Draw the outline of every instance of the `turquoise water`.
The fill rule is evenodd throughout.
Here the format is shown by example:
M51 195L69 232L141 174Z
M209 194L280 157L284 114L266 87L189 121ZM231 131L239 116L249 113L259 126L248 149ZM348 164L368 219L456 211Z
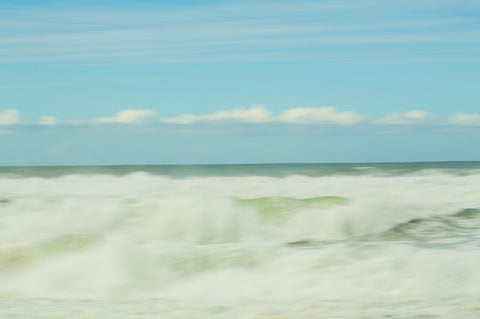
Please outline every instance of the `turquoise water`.
M360 318L479 318L480 309L480 162L450 162L444 163L284 164L187 166L34 167L0 168L0 318Z

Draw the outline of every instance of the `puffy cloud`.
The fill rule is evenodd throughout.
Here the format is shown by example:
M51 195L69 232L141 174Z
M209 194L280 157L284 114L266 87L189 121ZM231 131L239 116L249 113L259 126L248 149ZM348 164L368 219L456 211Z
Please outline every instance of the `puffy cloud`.
M401 113L393 113L388 115L384 118L378 120L378 123L386 125L409 125L422 123L428 119L429 115L427 112L419 110L414 110Z
M20 122L19 112L17 110L13 109L8 109L1 112L0 113L0 125L9 125L16 124Z
M133 110L123 110L119 112L113 117L105 117L97 119L96 122L105 123L110 123L133 124L137 124L142 123L154 117L156 113L154 111L142 109L137 109Z
M263 105L255 105L248 109L237 109L230 111L219 111L209 114L205 115L183 114L177 117L167 119L164 121L168 123L181 124L189 124L194 123L200 121L216 121L229 120L256 123L269 122L272 118L271 114Z
M255 105L248 109L238 109L231 111L220 111L210 114L208 117L209 120L238 120L248 122L252 122L257 123L269 121L271 119L271 115L269 111L265 109L265 107L261 105Z
M280 119L282 122L293 123L310 123L319 122L341 124L354 124L362 121L363 117L355 112L338 112L332 107L323 107L321 108L296 108L290 109L286 111L281 114Z
M239 108L231 110L221 110L206 114L182 114L178 116L159 121L151 121L156 115L155 111L144 109L133 109L123 110L110 117L104 117L91 120L69 120L61 121L54 117L46 115L41 117L38 121L28 121L20 119L19 111L14 109L7 109L0 112L0 135L13 134L18 131L51 126L61 125L63 129L68 129L68 126L88 129L93 128L108 127L112 124L132 124L135 132L146 131L178 130L178 128L167 124L175 124L188 125L202 122L201 131L209 124L222 123L223 128L229 129L228 124L232 124L237 130L236 132L242 132L243 126L235 123L255 123L258 128L265 123L265 129L272 130L291 130L306 125L309 129L311 125L323 126L327 129L334 126L343 126L343 130L347 126L365 131L381 132L385 129L397 129L406 130L427 127L431 129L444 129L462 126L477 130L480 126L480 115L476 113L456 113L447 118L428 113L421 110L413 110L405 112L393 113L379 119L367 119L360 114L350 111L339 111L332 107L306 108L295 108L287 109L282 113L274 114L262 105L254 105L248 108ZM197 127L193 125L191 132L196 132ZM221 126L211 125L217 129ZM361 127L355 125L362 122ZM220 130L215 132L224 132Z
M56 125L60 123L55 117L49 116L44 116L40 118L39 124L44 125Z
M190 124L198 121L201 120L201 116L199 116L192 114L182 114L176 117L164 120L164 122L176 124Z
M457 113L457 114L452 115L449 119L450 123L455 125L470 126L480 126L480 114Z
M201 121L212 121L233 120L252 123L278 122L293 123L309 123L318 122L342 124L356 124L364 118L355 112L338 112L333 107L313 108L295 108L287 110L277 117L273 116L263 105L255 105L248 109L237 109L230 111L219 111L206 115L184 114L177 117L166 119L165 122L179 124L189 124Z

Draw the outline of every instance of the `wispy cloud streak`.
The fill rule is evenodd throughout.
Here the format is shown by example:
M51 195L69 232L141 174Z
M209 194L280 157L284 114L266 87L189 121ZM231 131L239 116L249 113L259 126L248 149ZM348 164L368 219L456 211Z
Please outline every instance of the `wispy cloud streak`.
M114 9L105 7L93 8L86 7L58 8L13 7L0 9L0 47L0 62L18 62L33 61L37 62L62 61L96 63L168 63L191 62L240 62L274 60L300 60L315 59L333 62L352 61L352 48L357 52L359 62L371 62L382 58L386 61L390 56L381 50L376 50L375 45L390 46L402 54L393 56L391 61L437 59L458 61L474 52L478 53L480 41L480 23L467 15L449 14L454 9L463 12L480 11L479 6L467 5L459 6L457 1L389 1L387 6L384 1L375 0L363 1L343 0L339 1L263 2L244 2L240 4L213 4L201 6L155 6L140 8L118 7ZM438 50L452 45L460 50L449 52Z

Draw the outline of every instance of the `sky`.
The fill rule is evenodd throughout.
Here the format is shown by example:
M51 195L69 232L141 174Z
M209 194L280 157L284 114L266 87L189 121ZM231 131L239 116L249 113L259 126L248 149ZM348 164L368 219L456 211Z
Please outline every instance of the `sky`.
M0 166L179 164L380 162L480 160L480 0L409 0L225 1L221 0L139 1L64 1L3 0L0 4Z

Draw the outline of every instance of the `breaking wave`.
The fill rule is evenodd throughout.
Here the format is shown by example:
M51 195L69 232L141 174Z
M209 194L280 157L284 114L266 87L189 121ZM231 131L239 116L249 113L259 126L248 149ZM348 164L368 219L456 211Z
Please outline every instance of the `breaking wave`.
M480 173L457 174L442 170L430 170L404 174L334 174L317 176L291 175L279 177L265 176L195 176L178 178L145 172L78 174L51 176L0 176L0 297L10 302L1 315L21 316L21 309L41 309L31 300L53 300L64 305L58 316L81 319L78 306L97 314L91 318L103 318L96 304L84 305L85 301L102 302L105 307L115 309L121 304L128 304L137 310L151 299L150 309L161 309L173 317L182 317L179 309L206 316L251 318L283 315L298 318L323 315L350 317L369 303L369 315L380 317L388 315L373 300L389 305L399 313L409 314L416 307L412 300L422 300L421 309L442 309L446 313L458 313L460 306L463 317L475 316L465 309L478 305L473 296L480 294L480 254L476 251L480 244ZM296 304L296 309L281 307L287 302ZM201 308L191 306L199 303L209 305ZM247 306L251 316L241 312ZM340 313L349 308L352 313Z

